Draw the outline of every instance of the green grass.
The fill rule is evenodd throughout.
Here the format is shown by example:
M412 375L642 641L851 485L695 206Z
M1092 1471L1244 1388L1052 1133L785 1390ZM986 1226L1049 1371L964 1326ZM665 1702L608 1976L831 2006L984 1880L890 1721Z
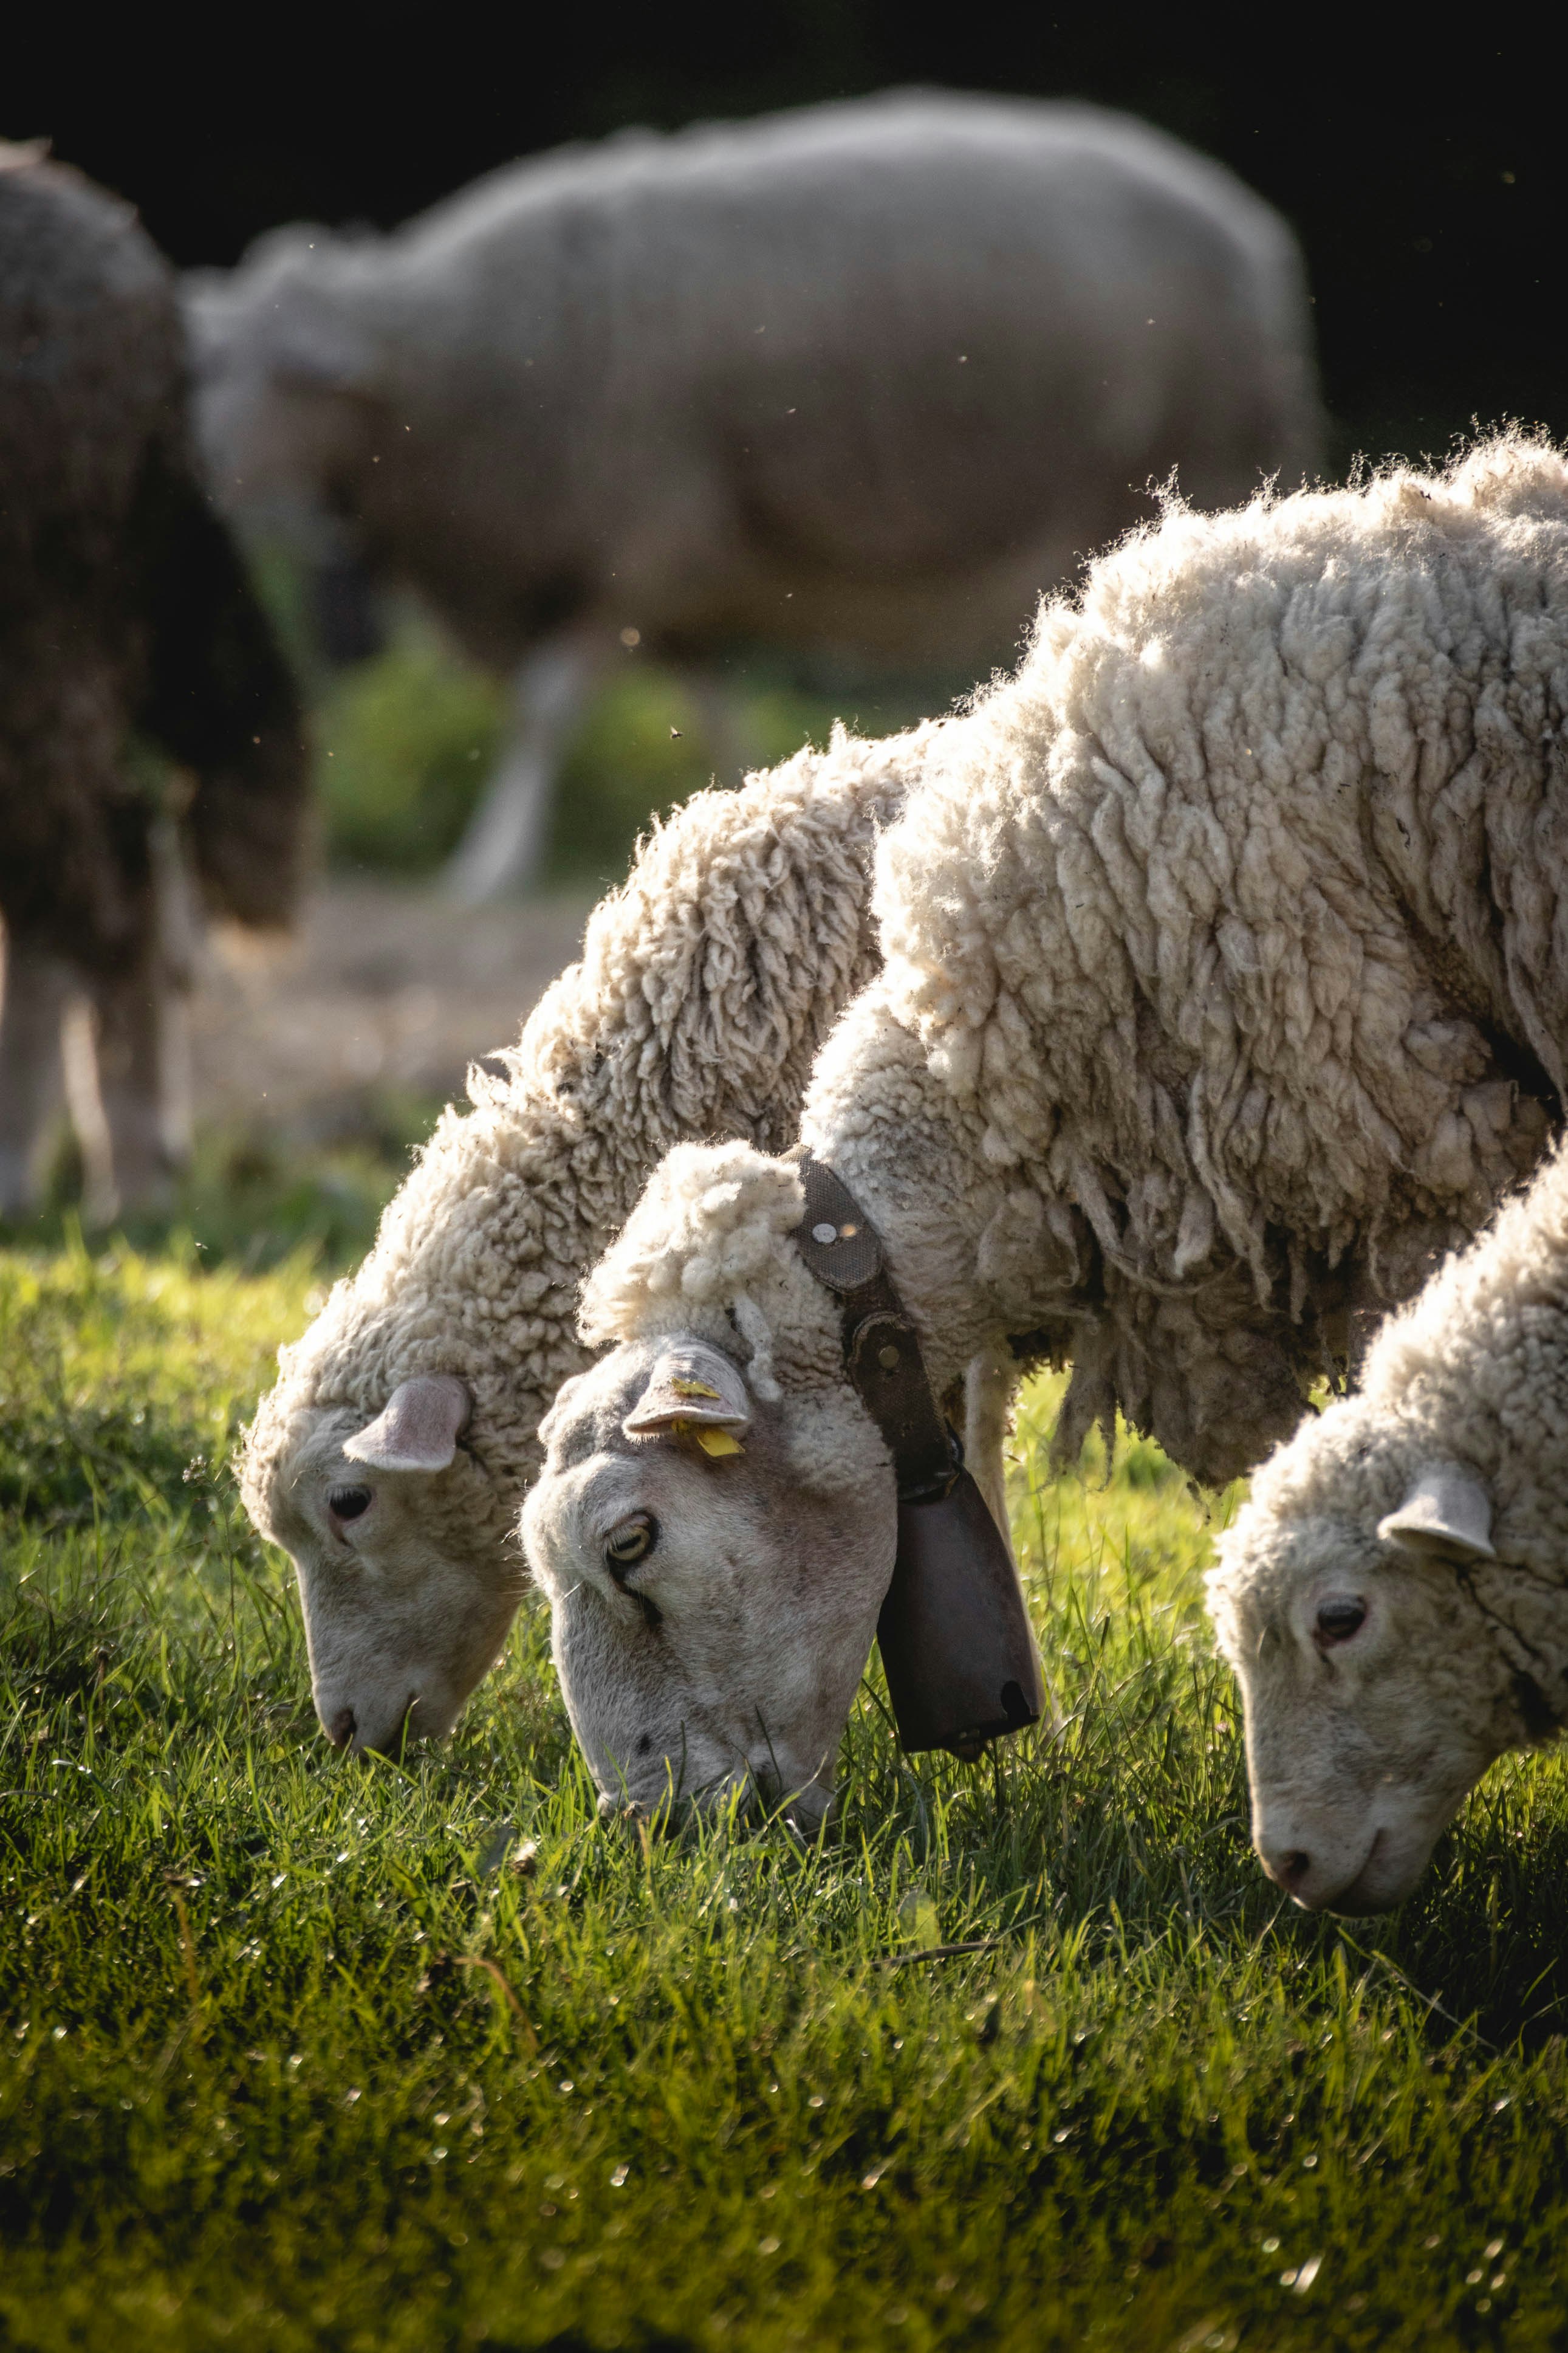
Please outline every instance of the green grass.
M415 1149L427 1139L442 1106L439 1100L374 1085L331 1106L332 1136L310 1144L253 1121L226 1128L198 1127L192 1163L180 1177L171 1208L126 1220L125 1236L136 1248L160 1250L208 1266L229 1264L251 1273L298 1257L333 1275L357 1263L373 1241L382 1212L408 1174ZM0 1240L34 1251L58 1250L75 1239L80 1228L81 1170L74 1142L65 1134L38 1213L21 1222L0 1222Z
M644 1843L595 1820L531 1609L448 1750L400 1767L336 1759L314 1730L298 1613L280 1567L245 1527L226 1467L240 1423L316 1279L308 1250L264 1273L202 1266L193 1247L91 1254L73 1245L0 1254L0 2344L22 2347L491 2348L1106 2347L1182 2348L1560 2345L1568 2182L1568 2070L1563 2042L1568 1780L1554 1759L1502 1767L1467 1809L1424 1893L1391 1922L1339 1926L1281 1910L1249 1859L1233 1690L1207 1648L1199 1605L1205 1514L1152 1448L1127 1444L1109 1484L1044 1479L1049 1388L1032 1391L1019 1430L1016 1520L1061 1720L976 1768L897 1755L868 1686L846 1738L842 1821L804 1854L780 1827Z

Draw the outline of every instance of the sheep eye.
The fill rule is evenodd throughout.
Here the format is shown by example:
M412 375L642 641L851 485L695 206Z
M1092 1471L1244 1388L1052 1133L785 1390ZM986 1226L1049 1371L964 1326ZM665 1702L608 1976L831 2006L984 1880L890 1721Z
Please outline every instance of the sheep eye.
M1367 1605L1360 1597L1337 1597L1321 1603L1316 1616L1316 1635L1320 1642L1329 1646L1342 1643L1353 1637L1363 1625L1367 1615Z
M609 1534L605 1546L606 1562L613 1576L637 1563L649 1554L657 1542L658 1532L658 1524L650 1514L639 1513L618 1524Z
M329 1508L335 1518L343 1522L351 1522L361 1516L369 1506L373 1499L373 1492L369 1487L354 1485L331 1490L328 1499Z

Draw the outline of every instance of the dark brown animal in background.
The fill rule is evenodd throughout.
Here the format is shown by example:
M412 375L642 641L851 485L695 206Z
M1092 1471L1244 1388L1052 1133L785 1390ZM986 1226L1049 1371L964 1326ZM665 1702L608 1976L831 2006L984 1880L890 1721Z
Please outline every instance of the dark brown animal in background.
M0 145L0 910L5 931L5 981L0 1020L0 1213L33 1208L64 1085L83 1153L89 1217L158 1203L189 1143L182 1004L199 908L258 928L287 924L300 892L306 845L307 779L300 712L289 676L233 545L200 486L188 432L184 342L171 270L126 204L44 157L41 145Z

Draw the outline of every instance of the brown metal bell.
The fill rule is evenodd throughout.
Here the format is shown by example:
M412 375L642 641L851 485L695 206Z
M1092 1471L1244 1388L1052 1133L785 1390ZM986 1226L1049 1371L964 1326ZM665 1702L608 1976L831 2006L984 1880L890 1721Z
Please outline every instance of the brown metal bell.
M1024 1729L1039 1718L1046 1703L1040 1664L1016 1572L1007 1546L971 1473L962 1470L945 1496L899 1504L897 1553L893 1577L880 1611L878 1638L901 1746L910 1751L944 1748L970 1761L992 1740Z

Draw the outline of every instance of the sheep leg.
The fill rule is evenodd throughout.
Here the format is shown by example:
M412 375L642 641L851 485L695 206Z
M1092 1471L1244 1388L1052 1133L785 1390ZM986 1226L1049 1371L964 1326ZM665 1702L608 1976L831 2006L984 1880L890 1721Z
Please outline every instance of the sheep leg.
M516 673L512 691L513 725L498 767L447 870L447 888L462 904L477 905L526 887L534 880L545 845L552 795L562 756L604 659L604 650L594 641L575 638L552 641L531 654Z
M192 1121L188 995L194 975L197 924L174 826L160 818L152 834L153 919L136 961L100 979L93 989L94 1039L87 1054L67 1055L72 1109L84 1160L84 1214L89 1223L106 1223L121 1209L157 1212L171 1205L175 1176L190 1158Z
M963 1379L963 1441L966 1465L975 1481L993 1517L1013 1553L1005 1474L1005 1445L1018 1383L1018 1366L1005 1346L982 1351L968 1362ZM1047 1702L1046 1723L1052 1726L1060 1725L1065 1713L1043 1653L1040 1672Z
M39 1205L49 1132L63 1098L61 1024L68 1000L79 984L68 964L25 937L11 934L6 937L3 1005L0 1008L0 1215L10 1218L26 1215Z
M188 1157L188 1036L184 1001L157 958L147 958L100 982L94 988L91 1053L71 1059L71 1106L84 1160L84 1217L89 1224L106 1224L121 1210L159 1213L172 1204L175 1174ZM96 1079L97 1109L90 1089Z

